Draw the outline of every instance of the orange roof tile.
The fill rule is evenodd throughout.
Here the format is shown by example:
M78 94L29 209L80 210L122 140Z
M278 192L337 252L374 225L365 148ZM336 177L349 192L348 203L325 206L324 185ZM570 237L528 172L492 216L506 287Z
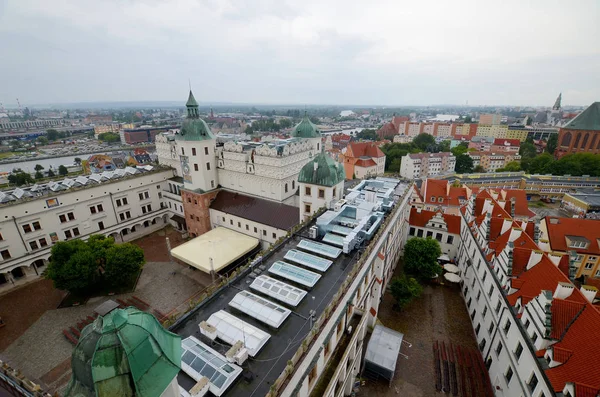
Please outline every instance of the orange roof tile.
M559 251L566 252L570 250L574 250L579 253L600 254L600 248L598 244L598 239L600 239L600 220L575 218L566 218L550 217L548 216L544 218L548 233L548 240L553 251ZM589 241L587 249L567 247L566 236L572 236L583 237Z
M348 144L346 155L348 157L353 157L358 158L362 156L366 156L378 158L380 157L384 157L385 155L377 145L375 142L352 142Z
M410 225L420 227L425 227L430 220L434 217L436 213L435 211L421 210L420 212L415 208L411 208L409 223ZM461 217L457 215L447 214L441 214L447 226L449 233L454 234L460 234Z
M552 325L551 334L551 338L556 339L561 339L562 336L572 322L585 306L585 304L581 302L577 302L555 298L553 299L551 308L552 314L551 321Z

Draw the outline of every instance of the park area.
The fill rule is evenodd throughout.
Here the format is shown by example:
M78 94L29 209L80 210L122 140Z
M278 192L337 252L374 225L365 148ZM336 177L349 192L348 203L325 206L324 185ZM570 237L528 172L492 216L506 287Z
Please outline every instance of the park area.
M31 283L0 296L0 313L6 324L0 331L0 359L4 360L31 379L40 383L47 390L53 393L65 386L70 377L70 356L81 329L95 318L94 309L105 301L111 299L123 306L132 305L152 313L159 318L167 318L177 310L188 306L187 301L197 295L211 282L210 277L200 272L174 262L170 262L165 238L169 237L172 248L184 242L178 232L169 227L132 242L143 249L146 261L134 291L128 293L109 296L95 296L78 306L57 309L67 293L54 288L51 281L42 279Z

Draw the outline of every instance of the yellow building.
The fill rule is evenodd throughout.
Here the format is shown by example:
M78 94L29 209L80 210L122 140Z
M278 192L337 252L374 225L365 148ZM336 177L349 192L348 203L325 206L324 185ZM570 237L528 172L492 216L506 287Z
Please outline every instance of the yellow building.
M600 220L592 219L570 218L563 218L546 216L540 223L540 234L539 245L541 249L547 252L558 252L564 254L575 253L573 257L576 268L575 278L583 276L600 279L600 248L599 244L600 234Z
M479 124L477 127L477 131L476 134L477 136L486 137L493 137L492 132L492 125Z
M525 129L514 129L508 128L506 132L506 138L509 139L517 139L522 142L523 142L527 139L528 135L528 131Z

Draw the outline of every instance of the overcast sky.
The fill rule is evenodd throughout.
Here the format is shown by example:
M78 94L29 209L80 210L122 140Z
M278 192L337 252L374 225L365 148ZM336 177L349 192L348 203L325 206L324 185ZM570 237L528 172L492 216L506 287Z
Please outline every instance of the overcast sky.
M0 0L0 103L13 104L18 96L22 104L100 101L176 100L186 102L189 78L199 102L250 102L254 103L419 105L446 104L494 105L552 105L559 92L563 92L563 104L584 105L600 100L600 0L492 0L389 1L315 0Z

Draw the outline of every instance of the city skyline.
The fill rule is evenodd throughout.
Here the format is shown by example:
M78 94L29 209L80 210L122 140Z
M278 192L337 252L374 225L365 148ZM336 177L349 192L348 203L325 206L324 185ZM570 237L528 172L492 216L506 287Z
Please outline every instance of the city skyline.
M198 100L203 103L225 103L420 106L447 104L478 106L550 106L560 91L566 105L586 106L599 99L600 77L594 71L600 69L600 52L594 42L600 31L594 20L600 6L594 1L579 2L575 7L564 7L561 3L509 1L498 4L463 1L450 4L424 3L399 6L393 2L380 1L365 7L353 7L339 1L291 3L264 1L248 4L198 2L179 0L163 3L148 1L85 3L65 1L46 8L37 0L0 2L0 33L5 47L0 72L6 77L0 102L11 106L18 97L22 104L142 101L181 101L190 79Z

